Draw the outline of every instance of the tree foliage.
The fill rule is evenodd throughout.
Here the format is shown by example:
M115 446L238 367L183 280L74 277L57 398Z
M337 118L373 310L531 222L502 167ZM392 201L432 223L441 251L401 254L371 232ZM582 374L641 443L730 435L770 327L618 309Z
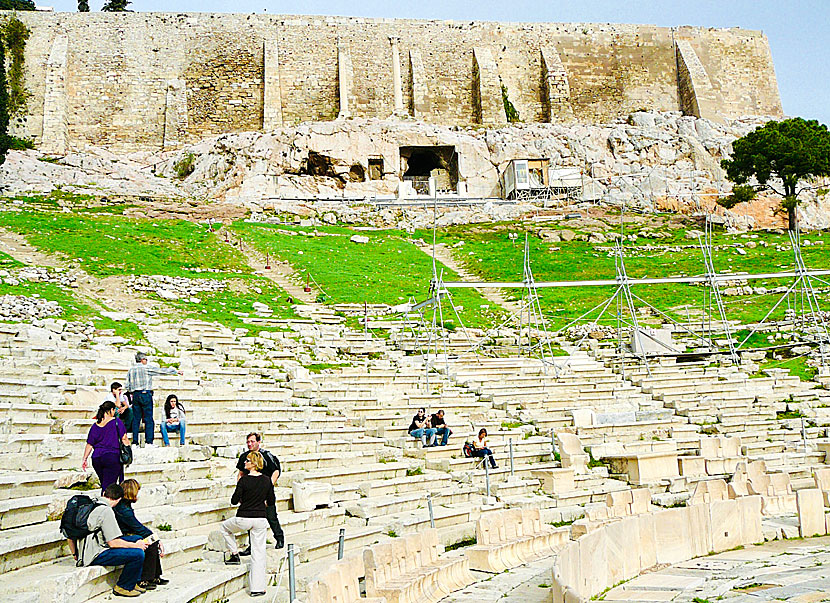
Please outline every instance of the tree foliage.
M132 3L127 0L107 0L101 10L105 12L124 12L128 10L127 6Z
M20 114L25 108L27 99L29 95L25 89L24 82L25 46L31 32L16 16L13 15L2 24L0 31L2 35L2 41L10 57L10 62L7 76L8 96L8 111L11 118Z
M754 187L749 185L735 185L730 195L718 199L717 203L726 209L731 209L737 204L750 201L756 197L756 191Z
M0 10L33 11L37 9L33 0L0 0Z
M782 208L787 210L790 230L796 228L796 209L799 202L798 195L805 190L805 186L799 187L800 183L816 177L830 175L830 132L826 126L814 120L805 120L801 118L793 118L778 122L771 121L734 142L732 157L721 162L728 179L739 185L747 185L753 178L757 184L751 187L756 191L769 189L783 197Z
M90 8L89 9L89 4L87 0L78 0L78 11L81 12L89 12Z
M6 154L10 145L10 138L8 134L9 119L8 100L8 94L6 84L5 61L5 50L4 45L0 42L0 165L5 161Z

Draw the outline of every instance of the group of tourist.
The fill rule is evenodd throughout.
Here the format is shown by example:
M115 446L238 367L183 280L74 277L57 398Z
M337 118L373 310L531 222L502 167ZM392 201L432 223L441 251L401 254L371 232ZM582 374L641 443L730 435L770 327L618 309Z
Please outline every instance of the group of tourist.
M162 576L161 558L165 555L162 543L135 515L131 505L137 501L140 484L134 479L123 480L123 467L120 484L114 482L107 485L101 495L92 498L93 509L88 513L83 538L69 540L70 549L79 566L125 566L112 592L115 596L134 597L168 583ZM235 517L225 520L221 525L221 531L230 554L225 560L226 565L241 565L241 556L251 555L250 585L252 597L266 595L266 533L269 525L275 538L277 549L284 547L285 539L277 514L274 487L280 475L281 467L278 459L261 445L263 437L258 433L249 433L246 439L247 450L238 459L237 485L231 498L231 504L239 506ZM102 416L93 427L96 434L110 424L116 437L127 439L123 426L118 430L113 402L108 401L101 405L98 413ZM234 534L249 532L249 546L240 551Z
M421 441L423 447L446 446L452 432L445 420L445 414L443 410L439 410L434 414L427 417L425 408L419 408L407 431L414 438ZM493 469L498 468L488 444L486 428L479 429L477 438L473 440L471 444L473 457L486 458ZM440 444L437 442L440 436Z
M439 410L427 418L425 408L419 408L408 429L409 434L416 439L420 439L424 447L438 446L437 437L441 436L440 446L446 446L452 432L449 428L444 419L444 410Z
M99 479L102 491L112 484L120 484L124 478L124 464L122 460L122 445L129 448L128 428L132 429L132 444L138 445L141 422L145 424L145 446L154 446L153 393L152 376L157 375L183 374L175 368L147 367L148 357L140 352L135 355L135 365L128 370L125 389L120 382L112 382L110 391L96 413L96 420L89 431L82 461L82 469L86 471L88 462L91 456L92 466ZM160 430L164 446L169 446L169 432L178 432L181 446L185 444L186 420L186 409L175 394L169 394L163 406L164 417L160 424Z

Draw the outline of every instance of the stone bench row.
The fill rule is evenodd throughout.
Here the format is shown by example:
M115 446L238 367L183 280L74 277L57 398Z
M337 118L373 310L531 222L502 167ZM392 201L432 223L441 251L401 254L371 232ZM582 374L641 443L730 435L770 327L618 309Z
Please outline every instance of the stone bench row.
M437 529L427 529L417 534L393 539L389 542L374 545L364 550L365 585L367 597L384 597L388 603L419 603L436 602L453 592L471 584L476 580L470 572L467 559L462 556L439 556L439 544Z
M465 551L470 561L470 567L477 570L498 573L543 557L553 555L569 538L569 528L555 528L542 524L539 508L515 508L485 513L478 519L476 526L476 544Z

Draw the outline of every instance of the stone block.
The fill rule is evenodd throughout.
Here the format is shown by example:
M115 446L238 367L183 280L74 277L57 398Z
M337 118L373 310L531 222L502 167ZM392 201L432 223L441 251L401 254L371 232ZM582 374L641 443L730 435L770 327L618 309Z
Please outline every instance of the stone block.
M821 491L817 489L803 489L796 492L796 496L799 526L799 533L801 537L809 537L826 534L826 526L824 510L823 497Z
M743 535L742 526L743 520L741 508L737 501L731 500L716 501L709 504L709 519L711 527L712 541L712 551L722 551L734 548L743 544Z
M327 483L316 481L295 481L292 484L293 510L296 512L302 512L311 511L321 506L328 507L332 506L333 486Z
M707 475L706 466L706 460L701 456L678 456L679 472L682 477L701 477Z
M630 514L633 515L648 513L650 509L651 499L651 492L646 488L638 488L632 490L632 498Z
M610 463L612 473L622 473L627 475L629 483L636 485L655 483L665 479L679 478L678 462L676 452L653 452L649 453L637 453L605 457Z
M708 505L693 505L688 507L689 531L690 544L692 557L697 557L709 554L713 549L713 545L712 532Z
M540 480L541 484L541 488L544 493L554 495L571 492L575 489L574 474L574 467L563 468L559 469L535 470L531 472L532 476Z
M657 564L657 559L655 522L655 518L654 514L646 514L635 517L638 535L637 540L637 549L640 572L652 567Z
M756 544L764 541L762 525L761 500L760 497L754 496L747 496L736 500L741 510L742 532L743 545L752 544Z
M582 598L588 598L600 592L613 585L613 582L609 582L608 569L608 551L606 530L597 530L587 534L579 539L579 558L580 572L578 577L577 592ZM589 572L585 570L591 568Z
M690 533L689 508L674 508L664 510L653 514L657 563L671 564L690 559L692 555L692 550Z

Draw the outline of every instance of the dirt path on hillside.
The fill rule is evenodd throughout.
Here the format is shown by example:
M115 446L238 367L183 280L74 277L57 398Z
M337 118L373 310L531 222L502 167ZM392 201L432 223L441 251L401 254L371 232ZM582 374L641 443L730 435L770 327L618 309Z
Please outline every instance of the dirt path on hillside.
M443 244L435 244L435 259L457 273L462 281L477 281L481 279L468 271L455 259L450 248ZM520 314L520 303L509 301L503 295L501 290L489 288L474 289L489 301L517 316ZM432 244L426 244L422 245L416 242L416 246L423 252L432 258Z
M299 283L299 278L292 266L287 262L281 261L275 258L267 258L268 262L266 265L266 257L253 247L243 241L242 252L248 263L255 273L272 281L294 298L308 304L316 303L317 294L314 290L306 292L303 285ZM239 249L239 240L235 233L227 231L229 239L227 244Z
M91 275L79 268L71 268L71 262L54 255L45 253L30 245L22 235L0 228L0 251L27 265L63 269L76 278L77 288L71 289L84 302L99 310L132 313L145 310L151 306L157 306L159 302L137 295L135 291L126 290L127 276L112 276L100 278Z

